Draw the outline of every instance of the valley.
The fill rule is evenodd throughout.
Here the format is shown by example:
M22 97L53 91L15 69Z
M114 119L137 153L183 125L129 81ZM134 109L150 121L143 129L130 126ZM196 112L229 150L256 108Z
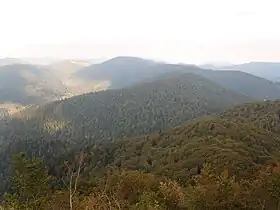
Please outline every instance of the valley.
M79 181L76 191L70 199L76 209L135 209L176 209L180 210L195 209L258 209L261 205L275 210L278 200L273 193L278 193L277 189L272 190L267 186L279 186L277 182L280 153L280 86L272 81L240 71L203 69L193 65L161 63L134 57L118 57L96 64L81 60L65 60L46 65L39 65L11 63L0 67L0 176L2 180L0 184L0 198L9 205L15 205L19 209L57 209L62 205L61 209L69 209L69 183L72 187L74 175ZM223 194L225 189L223 183L230 184L228 189L231 194ZM254 200L254 196L259 196L259 202ZM116 200L112 204L105 199ZM40 175L42 182L37 179Z
M36 65L21 63L16 63L20 59L9 59L5 62L9 64L0 66L0 104L19 104L23 106L35 104L40 104L71 97L76 95L110 89L118 89L127 87L147 81L152 81L162 75L175 72L190 73L200 76L212 81L225 88L258 100L274 100L280 97L279 91L280 87L278 83L273 82L263 78L239 71L226 71L203 69L193 65L173 64L165 64L134 57L117 57L98 64L92 64L88 61L84 60L64 60L53 63L49 65Z
M280 210L280 57L279 0L240 1L203 0L193 1L106 0L102 1L75 0L65 1L50 0L30 1L10 0L0 2L0 204L0 210Z

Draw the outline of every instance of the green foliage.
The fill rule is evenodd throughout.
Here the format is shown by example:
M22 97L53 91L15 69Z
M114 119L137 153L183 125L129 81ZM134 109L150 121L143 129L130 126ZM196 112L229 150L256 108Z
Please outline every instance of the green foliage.
M188 196L187 201L192 208L197 209L244 209L248 210L252 209L279 209L279 198L275 197L278 192L277 185L280 184L275 182L275 176L279 176L279 166L268 166L259 168L256 173L253 174L249 177L240 179L236 179L235 176L231 176L226 169L220 174L213 173L213 169L206 165L201 174L195 177L195 184L187 188Z
M237 178L246 176L252 173L256 165L268 164L280 158L279 115L279 101L269 102L248 104L234 108L215 117L207 117L192 121L184 125L162 133L142 137L126 139L103 146L99 144L98 149L90 149L89 151L91 158L100 161L104 158L108 159L106 166L114 167L118 167L155 173L159 175L164 175L180 182L184 184L190 177L199 173L201 167L205 162L214 165L218 172L222 171L224 166L228 166L229 171L236 174ZM97 173L101 168L92 168L89 164L88 167L94 169Z
M81 204L81 209L87 208L90 209L140 209L138 210L147 209L151 210L176 209L185 209L183 205L184 195L180 186L176 182L160 178L151 174L135 171L113 171L104 179L103 183L94 188L92 194L84 199Z
M279 198L274 196L278 194L276 186L280 184L275 181L275 177L279 176L280 171L278 166L271 166L256 168L256 172L249 177L238 179L233 175L232 176L226 168L220 173L215 173L215 168L207 164L203 166L200 174L195 176L192 183L184 187L180 186L177 182L161 177L146 173L134 171L114 171L104 177L100 183L92 189L92 192L89 196L81 197L75 208L79 209L137 209L141 210L148 209L155 210L168 209L187 210L192 209L201 210L205 209L222 210L244 209L249 210L270 209L275 210L279 208Z
M69 208L68 195L61 181L65 173L64 161L73 161L82 147L85 152L84 163L73 207L77 209L254 209L275 209L279 204L279 174L274 166L264 170L261 166L276 162L280 157L280 120L279 101L247 104L233 108L216 116L193 119L198 117L222 111L228 107L251 100L251 98L234 93L198 76L191 74L176 74L164 76L156 81L138 85L125 89L107 91L83 95L37 107L33 107L13 116L11 120L1 121L0 132L0 166L1 170L0 177L3 181L1 187L10 192L5 196L10 207L28 209L42 209ZM11 154L26 150L27 155L35 158L29 159L23 153L12 161L13 170L12 189L7 178L10 172ZM42 157L49 168L49 172L57 178L50 183L48 172L41 160L34 157ZM48 200L51 187L57 189ZM113 171L107 175L108 168Z
M238 71L222 70L216 71L198 68L197 66L193 65L166 64L154 62L149 60L144 60L140 58L130 57L116 57L100 64L92 65L81 70L75 73L74 78L78 78L84 81L90 81L94 83L97 81L110 81L110 88L121 88L125 87L148 80L152 80L167 73L173 74L178 72L183 73L191 73L200 76L217 84L229 90L261 100L268 99L273 100L280 98L279 87L280 86L262 77L258 77L244 72ZM262 71L266 74L267 71Z
M181 124L191 119L213 113L217 113L231 106L250 100L250 98L235 93L227 90L211 82L193 74L175 74L162 77L156 81L137 85L126 89L116 90L111 90L78 96L65 100L55 102L38 107L32 107L14 115L12 119L0 126L0 157L2 161L0 164L1 172L4 180L6 180L8 175L11 154L24 151L29 155L43 158L50 167L52 174L59 176L61 173L61 162L70 156L78 150L85 147L98 150L97 154L92 153L94 157L90 161L85 170L89 171L93 168L104 168L114 157L110 147L99 146L99 144L105 144L125 138L157 132L162 133L162 131ZM151 168L144 158L141 161L141 169L146 170ZM4 181L0 188L8 187L8 183Z
M12 179L13 194L6 194L7 205L16 209L42 209L47 199L50 192L50 184L49 186L50 177L47 169L42 161L42 160L34 158L30 159L23 153L19 153L21 154L15 156L12 163L13 173Z
M249 210L270 209L274 210L279 209L280 202L279 195L279 176L280 172L279 165L264 166L256 168L255 173L251 174L250 176L238 179L225 168L221 173L216 173L213 165L206 164L202 166L200 174L193 177L189 185L183 186L176 182L165 177L159 176L153 174L136 171L112 170L102 177L95 186L92 186L90 194L86 195L79 194L73 201L73 209L78 210L107 210L111 209L164 210L188 210L192 209L199 210L209 209L218 210L233 210L243 209ZM43 173L38 173L38 167L34 166L43 163L39 160L31 159L27 159L24 154L19 154L15 159L15 168L20 168L21 173L17 173L11 178L16 183L15 193L12 195L7 195L8 208L17 209L69 209L69 195L67 191L59 190L51 194L49 189L53 185L49 182L36 182L38 186L35 187L33 181L37 175L40 179ZM17 164L28 164L28 169ZM46 181L48 179L45 172L44 175Z

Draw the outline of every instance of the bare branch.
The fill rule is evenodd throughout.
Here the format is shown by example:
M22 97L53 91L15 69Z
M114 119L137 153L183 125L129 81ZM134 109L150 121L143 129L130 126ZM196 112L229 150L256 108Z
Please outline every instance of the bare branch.
M63 183L67 188L69 190L70 190L68 186L64 180L65 179L61 179Z
M69 180L69 184L67 185L63 178L62 181L65 186L66 186L69 192L69 200L70 210L74 209L73 208L73 198L77 190L77 186L80 176L81 171L83 167L82 167L84 159L84 152L81 152L80 157L79 163L78 164L78 168L76 174L76 178L75 175L75 168L73 163L73 166L69 165L67 161L65 161L65 165L67 168L67 175Z
M78 180L79 180L81 168L84 158L84 153L82 152L80 156L80 159L78 168L77 175L75 181L74 186L73 197L75 193L76 193Z

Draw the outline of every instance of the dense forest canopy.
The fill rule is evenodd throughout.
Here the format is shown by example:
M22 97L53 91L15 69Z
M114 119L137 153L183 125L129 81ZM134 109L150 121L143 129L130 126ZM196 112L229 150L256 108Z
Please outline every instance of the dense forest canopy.
M254 100L252 98L238 94L223 88L210 81L198 76L191 74L179 74L167 75L155 81L137 85L132 87L118 90L111 90L77 96L72 98L47 104L39 107L32 107L22 112L16 114L8 124L2 127L2 137L3 141L17 139L27 135L42 135L42 138L49 139L59 138L61 141L68 140L69 134L73 140L79 140L79 142L84 138L101 141L131 136L147 134L158 131L178 125L188 120L201 116L220 112L231 106Z
M87 85L96 79L110 81L110 89L80 95L57 101L42 104L42 98L34 101L22 94L23 98L33 105L22 109L21 104L5 103L0 106L0 179L0 197L5 208L14 209L167 209L277 209L280 200L278 195L280 146L280 101L262 100L279 98L279 85L270 81L241 72L204 70L195 66L158 63L137 58L119 57L97 65L90 65L81 61L57 63L41 71L31 65L21 64L1 67L3 75L19 74L23 77L14 77L18 86L36 88L43 91L47 87L58 89L66 87L71 74L86 75ZM48 83L50 74L64 77L66 83ZM6 81L2 88L13 86ZM62 65L65 71L55 72ZM21 67L20 71L13 69L17 65ZM128 76L125 84L123 74ZM13 108L13 114L6 108ZM70 90L65 88L65 94Z
M132 87L116 90L110 90L82 95L36 107L29 108L13 115L11 119L1 120L0 137L1 146L0 153L2 161L1 166L3 170L3 176L8 173L9 160L12 153L16 153L21 151L25 151L30 155L40 156L50 160L48 163L55 163L54 157L58 157L69 153L69 150L92 146L97 142L106 143L115 140L157 132L161 132L174 126L179 125L191 119L210 114L218 113L232 106L253 100L252 98L235 93L201 77L193 74L176 73L162 76L158 80L136 85Z
M56 188L51 187L50 192L61 187L62 192L53 194L46 205L65 205L65 209L70 208L67 198L67 188L63 187L61 180L67 179L69 172L64 168L70 167L69 164L79 163L79 155L83 154L83 164L77 196L81 196L80 201L72 199L77 208L86 209L86 205L94 209L102 204L109 205L103 196L114 196L115 202L110 204L120 206L126 209L132 209L139 205L160 206L156 209L260 209L277 209L279 199L276 195L279 184L279 168L278 161L280 157L279 151L280 147L279 126L280 101L268 101L248 103L231 108L218 115L204 117L195 119L167 131L135 138L129 138L105 143L101 142L86 146L81 154L79 147L67 149L67 144L60 141L53 142L41 141L35 142L22 141L15 145L10 144L6 152L14 152L24 148L30 156L39 156L43 157L49 169L49 173L56 178L54 182ZM42 164L38 159L29 163L27 159L20 160L18 155L17 161L24 161L28 164ZM14 170L26 170L21 168L23 164L18 164ZM16 197L9 198L8 202L16 202ZM127 190L133 198L122 194ZM45 151L49 147L53 153L49 154ZM40 165L41 169L37 173L46 173ZM32 175L20 179L32 179ZM25 205L35 205L28 201ZM38 193L38 202L42 202ZM8 158L1 156L2 161ZM31 189L36 193L36 187ZM110 207L102 207L106 210ZM103 192L104 187L108 190ZM141 206L140 210L146 207ZM259 199L255 200L256 195ZM152 202L153 198L156 203Z
M224 70L215 71L217 70L202 69L194 65L160 63L135 57L117 57L99 64L95 64L84 68L74 74L76 78L79 78L85 81L100 82L110 82L109 88L113 89L125 87L148 80L154 79L167 73L181 72L186 73L192 73L201 76L214 82L226 88L239 93L248 95L248 96L263 100L264 99L268 99L272 100L280 98L280 93L279 95L280 86L266 79L243 72L238 69L235 71L228 70L222 71Z
M274 102L252 103L233 108L217 116L200 118L166 132L132 139L128 139L113 144L110 148L114 147L111 164L131 169L141 169L148 172L153 172L166 175L174 178L178 180L185 180L197 172L197 168L206 162L211 164L220 169L226 166L234 172L244 174L257 165L270 163L280 158L279 117L280 101Z
M265 100L272 100L280 98L279 92L280 88L279 84L250 74L239 71L231 71L229 68L227 71L202 69L194 65L162 63L135 57L117 57L98 64L93 64L89 61L85 60L64 60L53 63L49 65L41 65L24 62L17 59L7 59L7 63L3 62L4 65L0 65L0 104L11 104L23 106L23 107L70 97L76 95L110 89L117 89L132 86L136 84L155 80L159 77L169 73L181 72L182 73L192 73L205 78L225 88L256 99ZM8 109L9 113L12 110Z

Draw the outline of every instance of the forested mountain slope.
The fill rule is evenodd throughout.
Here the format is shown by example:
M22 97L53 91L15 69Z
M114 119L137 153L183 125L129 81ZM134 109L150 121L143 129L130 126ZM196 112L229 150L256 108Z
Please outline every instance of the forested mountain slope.
M200 75L215 82L220 85L231 90L256 98L266 100L274 100L280 98L280 89L278 85L266 79L249 74L244 72L238 71L210 71L204 70L197 73Z
M81 70L74 74L73 78L97 85L102 84L104 88L120 88L132 85L141 82L157 78L157 77L166 73L180 72L191 73L202 76L226 88L261 100L268 99L272 100L280 98L280 91L279 86L268 80L240 71L217 71L198 68L197 66L191 65L168 64L160 63L133 57L117 57L99 64L92 65Z
M36 66L24 64L14 64L0 67L0 103L11 103L27 105L28 104L40 103L57 99L65 94L65 86L52 74L48 71L42 68Z
M279 125L280 117L280 100L272 101L248 103L231 108L215 116L209 116L192 120L185 124L166 131L140 137L124 139L107 143L100 142L84 147L84 160L81 180L78 187L81 197L86 203L86 207L82 205L79 209L97 208L103 205L111 204L106 197L103 201L102 193L106 191L107 195L121 203L115 206L122 206L132 210L135 206L145 210L145 205L140 206L139 202L149 202L147 205L155 206L151 200L156 199L157 204L170 206L162 209L174 209L187 210L191 205L195 209L277 209L279 198L274 196L279 190L279 173L280 143L280 129ZM24 147L29 155L43 157L49 168L49 172L56 177L54 185L60 189L59 180L65 175L68 164L72 164L79 153L79 146L67 151L68 144L61 141L29 141L30 136L24 140L6 147L6 152L17 152ZM54 195L53 204L62 203L67 206L67 192L62 186L62 192ZM1 169L8 169L6 163L7 159L2 146L1 159ZM5 184L7 174L1 173L1 177ZM27 173L32 175L28 180L33 181L32 172ZM28 166L23 165L21 168L25 169ZM49 147L52 152L45 150ZM59 150L67 152L62 154ZM38 171L33 168L34 172Z
M86 80L82 80L79 78L72 75L74 75L79 71L84 68L91 65L91 63L87 61L83 60L61 60L63 61L56 62L44 67L46 68L60 80L66 88L67 89L67 93L64 97L69 97L80 94L97 91L100 90L96 84L90 83L89 84Z
M122 138L143 135L155 132L161 132L174 126L179 125L191 119L206 115L220 112L232 106L246 102L254 99L241 95L223 88L208 80L193 74L186 74L178 73L176 74L168 74L155 81L137 85L132 87L118 90L110 90L82 95L36 107L34 106L13 115L11 120L4 120L0 121L0 149L2 176L6 176L9 165L9 159L11 155L20 151L25 151L32 155L44 157L49 164L54 163L55 158L68 154L69 150L82 148L90 145L94 145L96 142L103 143Z
M57 162L56 158L69 154L69 151L89 146L90 147L96 143L105 144L118 139L148 134L156 132L161 132L174 126L179 125L191 119L210 114L217 113L235 105L250 101L254 99L233 92L219 86L214 83L194 74L188 74L177 73L164 76L155 81L137 85L132 87L118 90L110 90L77 96L65 100L53 102L39 107L34 106L21 112L14 114L11 120L1 121L0 132L0 142L1 146L0 150L1 166L3 179L8 175L9 161L12 154L22 151L26 151L30 155L44 157L49 165L53 165ZM56 167L60 168L59 163Z
M75 74L74 74L73 78L80 78L85 81L100 82L105 82L109 83L109 87L114 89L115 88L120 88L132 85L150 77L159 75L160 73L153 70L153 69L156 64L155 62L135 57L118 57L105 61L100 64L95 64L82 69Z
M205 163L213 165L217 169L221 170L225 167L229 168L230 172L242 177L249 175L259 165L270 164L280 159L280 101L270 101L259 103L252 103L238 106L231 109L216 116L200 118L191 121L186 124L161 133L135 138L126 139L106 145L88 148L91 154L90 163L87 169L87 173L97 173L104 170L104 166L119 167L131 170L138 170L167 176L182 182L184 184L192 175L196 175L201 168Z
M255 99L240 95L219 86L214 83L203 78L192 74L183 74L180 73L167 75L156 81L141 84L128 88L117 90L111 90L77 96L61 101L57 101L37 108L33 107L15 115L13 119L7 126L3 126L2 137L4 141L8 140L19 139L26 135L30 136L34 135L34 141L39 135L45 138L73 141L81 141L85 139L101 141L131 136L147 134L153 132L158 131L178 125L188 120L201 116L219 112L231 106L253 100ZM67 135L71 136L70 140Z
M117 57L98 64L90 65L89 62L77 60L66 60L47 65L11 64L13 65L0 66L0 103L21 105L25 106L27 105L51 101L63 98L68 98L75 95L110 89L118 89L127 87L144 82L153 81L167 73L174 73L178 72L185 73L192 73L203 77L210 80L223 87L228 89L250 97L262 100L272 100L280 98L280 86L268 80L239 71L216 71L198 68L196 65L170 64L160 63L135 57Z

